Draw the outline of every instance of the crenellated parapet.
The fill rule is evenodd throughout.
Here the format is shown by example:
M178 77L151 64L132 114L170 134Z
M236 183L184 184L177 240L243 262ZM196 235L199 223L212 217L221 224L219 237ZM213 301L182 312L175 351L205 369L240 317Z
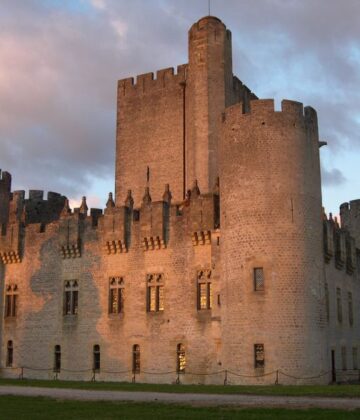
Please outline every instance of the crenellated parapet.
M348 274L352 274L356 269L356 245L355 240L347 228L339 225L337 218L333 218L331 212L327 218L325 213L323 217L324 247L324 255L326 263L328 263L332 260L334 261L335 267L341 270L345 268Z
M220 225L219 198L218 192L212 193L201 194L197 181L196 180L189 194L188 206L184 207L184 213L187 218L188 228L191 234L192 242L194 246L209 244L211 243L211 236L214 229L218 229Z
M136 80L132 77L119 80L118 83L118 96L135 96L150 95L155 91L176 87L178 88L180 83L184 82L186 79L187 64L177 66L177 70L176 74L174 68L166 68L157 71L155 78L153 72L137 75Z
M100 237L106 253L109 254L119 254L127 252L130 244L131 222L132 218L133 202L130 189L127 196L124 206L115 206L111 192L106 205L104 216L99 219L99 225Z
M142 244L144 251L163 249L167 247L169 236L170 210L171 200L171 193L168 185L166 185L162 201L152 202L149 187L146 187L142 202L142 205L140 209L140 228Z

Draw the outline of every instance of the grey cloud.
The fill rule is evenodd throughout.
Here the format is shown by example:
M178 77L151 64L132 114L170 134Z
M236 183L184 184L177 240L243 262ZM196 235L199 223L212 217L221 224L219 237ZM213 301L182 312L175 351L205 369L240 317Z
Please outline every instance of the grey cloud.
M345 177L341 171L339 169L335 168L329 170L323 167L322 168L322 181L324 186L338 186L343 184L347 181Z

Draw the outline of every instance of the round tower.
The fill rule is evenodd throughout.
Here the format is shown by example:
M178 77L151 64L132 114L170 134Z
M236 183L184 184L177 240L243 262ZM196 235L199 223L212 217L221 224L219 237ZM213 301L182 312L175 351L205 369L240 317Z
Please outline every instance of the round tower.
M223 349L223 364L227 369L250 375L259 375L257 383L274 383L274 375L259 377L266 373L278 370L294 377L305 377L314 376L329 370L329 365L326 352L326 336L324 320L324 284L322 238L322 218L318 133L316 112L307 106L304 113L302 104L291 101L282 101L282 110L275 113L273 100L253 100L250 113L243 114L241 103L227 109L224 118L220 154L221 216L222 301ZM295 383L295 379L280 374L280 383ZM329 378L325 375L314 381L327 382Z
M231 100L233 76L232 69L231 33L220 19L208 15L192 25L189 31L189 61L186 85L186 184L189 189L196 178L204 193L211 191L215 184L218 176L218 146L221 128L221 115Z

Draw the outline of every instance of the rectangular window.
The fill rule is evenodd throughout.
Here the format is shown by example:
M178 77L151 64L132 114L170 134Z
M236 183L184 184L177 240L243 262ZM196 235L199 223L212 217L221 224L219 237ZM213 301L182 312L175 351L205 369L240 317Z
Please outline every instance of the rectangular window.
M342 323L342 306L341 293L341 289L339 288L336 289L337 308L337 318L339 323Z
M64 300L64 315L77 315L78 313L78 282L75 280L65 281Z
M212 288L211 277L211 270L200 270L197 275L197 305L199 310L211 309L213 304Z
M254 268L253 277L254 275L254 290L257 291L264 291L264 272L262 267L258 267L260 268Z
M264 368L265 363L264 352L264 344L256 344L255 343L254 348L255 367L256 368Z
M110 277L109 302L109 314L118 314L123 312L124 306L124 281L123 277Z
M4 312L5 317L16 317L17 313L17 294L18 292L17 285L7 285L6 287L5 302L5 314Z
M342 366L342 370L347 370L347 361L346 348L344 345L342 348L341 346L341 350Z
M147 274L147 308L148 312L160 312L164 311L164 291L163 274Z
M348 292L348 309L349 325L352 326L353 324L354 319L353 318L353 308L352 293L350 292Z
M353 365L353 369L356 370L358 369L358 352L357 347L353 347L352 350Z

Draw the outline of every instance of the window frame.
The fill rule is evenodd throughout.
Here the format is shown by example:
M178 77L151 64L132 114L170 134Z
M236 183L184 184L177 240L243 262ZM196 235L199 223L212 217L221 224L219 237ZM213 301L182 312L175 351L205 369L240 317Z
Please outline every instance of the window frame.
M5 297L4 314L4 318L9 319L17 317L18 309L18 288L16 284L9 284L5 286Z
M176 367L177 373L185 373L186 369L186 355L185 346L181 343L180 342L177 346L177 365Z
M255 343L254 346L254 368L257 369L264 369L265 367L265 348L264 343ZM262 359L258 356L261 354L262 354Z
M256 292L264 292L265 290L265 277L264 268L262 267L254 267L253 270L253 290ZM262 279L259 277L261 274Z
M63 315L68 317L69 316L74 317L78 315L79 307L79 284L78 280L72 279L74 280L67 280L64 282L63 305Z
M197 272L197 307L198 311L203 311L212 310L213 306L213 294L212 275L212 271L208 269L204 269Z
M146 304L146 308L148 313L160 313L164 312L165 290L164 279L164 275L161 273L152 273L146 275L146 297L147 301Z
M101 366L101 349L100 345L96 344L93 347L93 372L100 372Z
M56 373L60 373L61 369L61 355L62 357L61 350L61 345L55 345L54 348L54 363L53 372Z
M7 343L6 364L6 367L10 367L9 368L13 367L13 359L14 361L13 355L14 351L13 340L8 340Z
M124 313L124 304L125 284L123 276L113 276L109 278L109 304L108 311L109 315L114 316Z
M132 373L135 374L140 374L141 368L141 360L140 345L136 344L134 344L132 348Z

